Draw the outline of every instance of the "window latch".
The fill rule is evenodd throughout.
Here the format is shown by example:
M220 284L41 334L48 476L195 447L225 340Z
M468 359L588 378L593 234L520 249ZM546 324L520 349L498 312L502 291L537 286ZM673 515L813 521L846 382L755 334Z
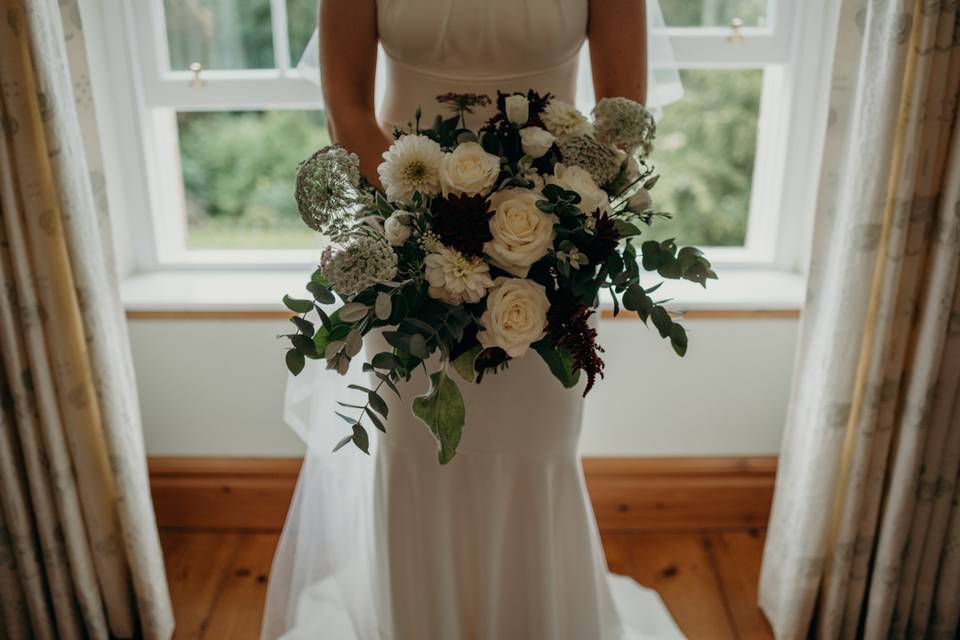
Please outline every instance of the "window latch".
M193 88L200 88L204 85L204 81L201 78L201 73L203 69L203 65L199 62L194 62L189 65L189 69L193 75L189 85Z
M728 42L735 44L741 43L743 40L743 36L740 29L743 27L743 21L740 17L735 17L730 20L731 34L727 37Z

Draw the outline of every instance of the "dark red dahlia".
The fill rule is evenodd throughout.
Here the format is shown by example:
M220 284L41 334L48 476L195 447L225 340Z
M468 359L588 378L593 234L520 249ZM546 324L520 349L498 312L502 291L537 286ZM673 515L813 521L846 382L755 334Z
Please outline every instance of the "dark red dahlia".
M438 236L442 243L456 249L465 255L481 255L484 243L493 239L488 223L493 214L488 209L488 204L483 196L451 195L445 198L435 198L432 203L433 219L431 224L433 232Z
M605 212L593 212L596 222L593 232L587 238L579 237L574 241L577 247L589 260L591 265L603 264L618 245L620 238L614 222L609 213Z
M559 289L551 294L551 306L547 314L549 334L555 347L565 349L571 353L573 360L573 371L582 370L587 378L587 384L583 394L585 397L593 387L597 376L603 377L604 362L599 355L605 350L597 343L597 330L590 325L589 320L595 310L581 303L566 289Z

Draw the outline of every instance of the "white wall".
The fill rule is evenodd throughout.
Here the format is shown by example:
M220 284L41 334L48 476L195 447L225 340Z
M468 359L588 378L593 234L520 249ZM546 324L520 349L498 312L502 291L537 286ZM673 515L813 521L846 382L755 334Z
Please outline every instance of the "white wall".
M778 450L788 396L798 321L785 319L686 319L691 344L686 358L678 359L667 344L636 320L611 320L601 323L601 341L606 347L607 376L588 397L582 446L584 455L677 455L769 455ZM286 373L282 360L283 344L274 336L287 329L288 323L278 320L131 320L130 328L148 455L242 456L287 456L301 453L300 440L282 423L281 410Z

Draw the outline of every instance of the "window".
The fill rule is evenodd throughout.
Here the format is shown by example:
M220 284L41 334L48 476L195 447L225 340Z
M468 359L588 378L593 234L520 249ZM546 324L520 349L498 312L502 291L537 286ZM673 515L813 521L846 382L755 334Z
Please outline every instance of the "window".
M291 193L297 163L328 141L320 89L295 68L316 25L316 0L150 0L138 5L123 4L124 16L100 16L104 37L132 53L125 72L130 83L133 128L144 133L128 146L124 170L140 175L130 183L144 187L143 217L134 223L141 270L174 267L306 264L316 259L319 241L299 220ZM816 167L798 167L795 151L802 152L813 119L812 85L817 67L808 51L821 49L816 11L826 0L797 3L786 0L661 0L665 25L657 32L668 35L684 86L684 98L663 110L653 160L663 177L655 192L658 208L681 214L653 231L657 236L710 247L711 259L722 265L797 267L797 197L815 176ZM787 181L788 147L792 161Z

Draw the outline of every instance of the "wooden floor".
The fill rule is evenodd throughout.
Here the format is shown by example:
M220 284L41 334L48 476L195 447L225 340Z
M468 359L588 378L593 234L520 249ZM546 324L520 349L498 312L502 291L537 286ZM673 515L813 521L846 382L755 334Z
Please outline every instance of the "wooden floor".
M613 533L602 537L610 569L614 572L632 576L639 582L658 591L683 631L691 639L760 639L772 637L769 627L756 606L756 589L764 534L755 530L699 532ZM163 530L161 536L177 623L176 639L240 640L257 638L271 560L278 537L276 533L210 532L183 530Z

